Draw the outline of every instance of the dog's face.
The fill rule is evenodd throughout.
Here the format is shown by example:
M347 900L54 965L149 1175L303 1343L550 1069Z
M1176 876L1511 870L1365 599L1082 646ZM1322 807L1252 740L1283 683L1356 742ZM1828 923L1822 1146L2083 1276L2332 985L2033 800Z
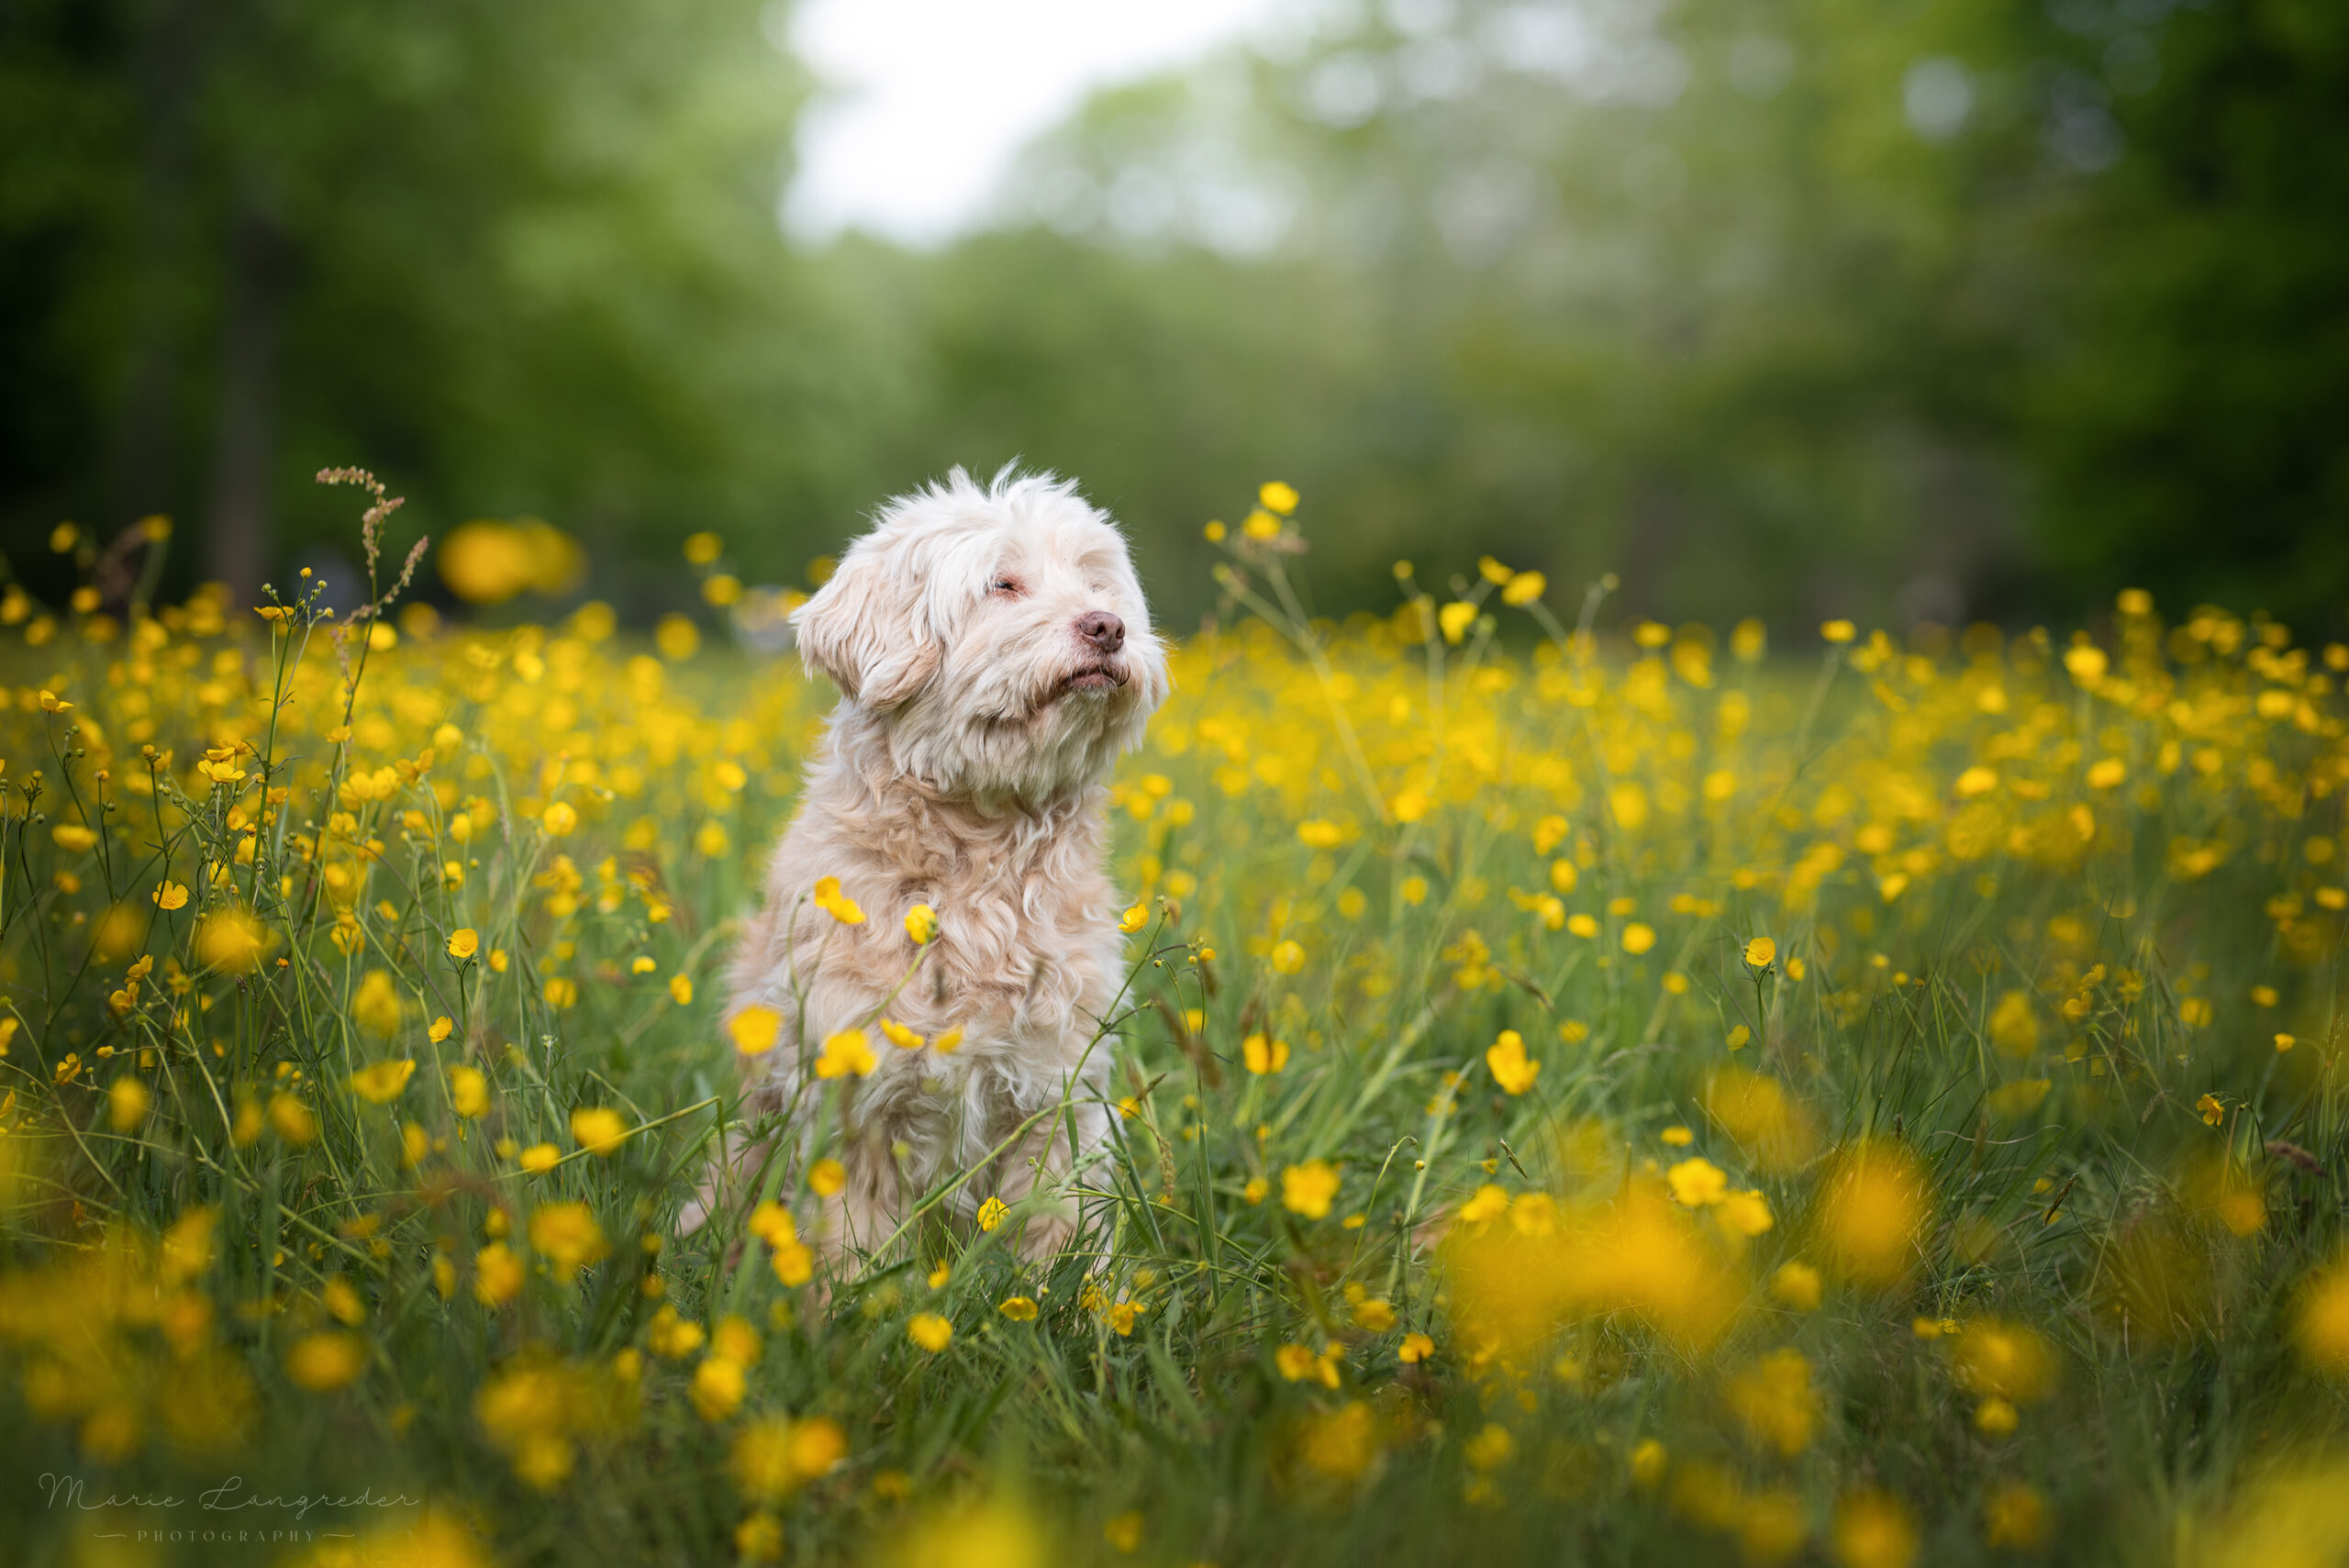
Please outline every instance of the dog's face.
M832 578L793 617L802 659L883 726L896 765L932 787L959 795L1039 801L1102 777L1119 752L1133 746L1169 688L1165 660L1120 533L1066 483L1045 476L1001 478L984 489L958 469L945 482L887 503L872 532L853 542Z

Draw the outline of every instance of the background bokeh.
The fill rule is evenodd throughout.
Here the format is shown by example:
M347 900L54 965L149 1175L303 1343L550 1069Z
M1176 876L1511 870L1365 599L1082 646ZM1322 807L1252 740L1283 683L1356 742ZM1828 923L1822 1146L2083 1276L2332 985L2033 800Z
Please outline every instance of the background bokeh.
M786 228L796 127L824 100L784 6L742 0L193 4L188 0L25 0L0 12L0 544L21 582L61 599L74 572L49 545L61 519L106 538L150 513L175 518L172 581L258 582L348 550L348 506L310 481L325 464L366 463L410 498L394 544L475 518L545 519L584 550L501 613L547 615L593 593L637 625L682 608L717 622L676 558L685 535L715 531L741 578L792 584L882 496L958 462L984 471L1015 457L1074 473L1128 524L1169 621L1194 623L1206 602L1199 528L1277 475L1306 495L1321 606L1388 606L1397 555L1436 582L1488 551L1573 587L1614 570L1630 610L1675 619L1854 616L1893 626L2082 614L2140 584L2169 605L2263 606L2320 637L2349 613L2349 14L2328 0L1406 0L1294 7L1178 71L1097 94L1023 150L981 223L928 246Z

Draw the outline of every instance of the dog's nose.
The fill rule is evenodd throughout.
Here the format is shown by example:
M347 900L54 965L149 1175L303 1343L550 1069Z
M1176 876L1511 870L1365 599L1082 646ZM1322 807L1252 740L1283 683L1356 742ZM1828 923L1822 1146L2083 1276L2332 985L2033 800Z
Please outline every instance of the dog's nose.
M1121 649L1125 637L1125 629L1122 620L1117 616L1106 611L1095 610L1086 613L1077 620L1075 627L1078 635L1103 654L1115 653Z

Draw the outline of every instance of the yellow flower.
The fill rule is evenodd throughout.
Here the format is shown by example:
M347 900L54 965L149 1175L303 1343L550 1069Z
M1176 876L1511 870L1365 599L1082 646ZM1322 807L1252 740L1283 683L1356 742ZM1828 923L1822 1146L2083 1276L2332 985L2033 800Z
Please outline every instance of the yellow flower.
M575 1142L593 1154L607 1158L618 1152L629 1134L627 1124L620 1113L608 1107L583 1106L574 1109L571 1117L571 1129Z
M2103 651L2090 644L2076 643L2064 651L2063 664L2076 684L2086 688L2093 688L2102 681L2110 667L2110 659Z
M672 976L667 988L674 1003L679 1006L689 1006L693 1001L695 991L692 980L688 975L681 973Z
M1916 1160L1899 1144L1881 1140L1859 1143L1845 1151L1832 1165L1815 1217L1819 1231L1832 1261L1853 1281L1876 1288L1889 1288L1904 1276L1918 1256L1918 1240L1930 1218L1930 1195Z
M1477 606L1466 601L1453 601L1443 606L1438 612L1438 623L1445 641L1455 646L1461 643L1478 615Z
M470 1066L459 1065L449 1068L451 1106L459 1117L475 1120L487 1113L490 1104L487 1079L480 1070Z
M1143 1515L1137 1511L1128 1511L1111 1517L1104 1525L1104 1540L1112 1549L1122 1554L1130 1554L1138 1551L1142 1540L1144 1522Z
M2040 1038L2039 1023L2029 995L2022 990L2009 990L2002 995L1993 1009L1988 1021L1988 1033L1992 1044L2001 1054L2017 1059L2028 1058L2037 1048Z
M1249 539L1263 541L1276 539L1282 530L1280 521L1275 515L1260 507L1252 511L1243 519L1242 531Z
M479 934L472 928L462 928L451 933L446 945L447 953L453 959L462 962L474 958L479 947Z
M434 1019L428 1029L428 1038L431 1043L440 1043L448 1040L453 1032L454 1027L453 1020L444 1015Z
M1626 925L1620 936L1620 944L1624 951L1634 956L1645 953L1654 946L1657 934L1652 927L1642 922L1634 921Z
M1276 1367L1284 1380L1297 1382L1318 1376L1320 1367L1320 1359L1312 1350L1301 1344L1285 1343L1276 1349L1275 1354Z
M773 1417L750 1423L737 1437L729 1465L738 1485L749 1496L770 1500L782 1497L807 1481L822 1477L846 1455L846 1436L837 1423L827 1418L818 1417L794 1422Z
M580 1202L558 1202L542 1205L533 1211L528 1227L531 1249L548 1260L559 1281L567 1284L577 1270L605 1257L607 1249L604 1234L586 1205Z
M1382 1333L1392 1329L1397 1318L1391 1302L1382 1298L1366 1298L1353 1305L1353 1316L1356 1324L1368 1332Z
M1660 1140L1668 1146L1682 1147L1691 1144L1694 1139L1693 1130L1685 1126L1672 1126L1661 1130Z
M1146 899L1137 902L1123 912L1119 922L1119 929L1122 933L1130 935L1142 929L1149 923L1149 914Z
M812 901L843 925L854 925L863 923L866 915L855 902L842 894L839 878L835 876L826 876L817 880Z
M186 906L189 898L189 890L183 884L166 880L155 888L151 895L154 903L165 912L175 911Z
M718 1318L711 1334L713 1352L746 1368L761 1360L763 1351L761 1337L748 1321L738 1316L729 1314Z
M495 1307L512 1300L520 1293L526 1279L525 1266L504 1241L495 1241L480 1250L474 1259L474 1296L483 1305Z
M1962 798L1975 798L1989 794L1998 788L2000 779L1996 770L1976 764L1963 771L1954 782L1954 790Z
M1666 1173L1666 1181L1675 1201L1690 1208L1720 1203L1727 1190L1727 1175L1705 1158L1696 1157L1671 1166Z
M1292 516L1300 500L1298 494L1290 484L1278 481L1272 481L1260 485L1259 503L1264 509L1283 517Z
M747 1233L772 1247L780 1245L796 1239L796 1224L789 1211L772 1200L765 1200L757 1205L744 1222Z
M926 904L916 904L907 914L904 924L910 940L918 946L926 946L937 937L940 928L938 916L932 907Z
M782 1521L774 1514L761 1510L747 1515L737 1524L732 1537L738 1558L751 1562L765 1562L778 1559L783 1555L785 1540Z
M937 1314L922 1313L914 1316L907 1323L907 1336L927 1353L936 1354L945 1350L952 1339L954 1330L950 1319Z
M1294 975L1303 970L1307 956L1304 948L1294 940L1286 940L1275 945L1270 953L1270 964L1275 973L1284 975Z
M1831 644L1842 644L1851 642L1856 636L1855 624L1848 619L1830 619L1820 628L1821 639Z
M1338 1171L1326 1162L1318 1159L1284 1169L1281 1173L1283 1205L1286 1209L1309 1219L1319 1219L1328 1216L1341 1182Z
M1806 1312L1817 1310L1821 1296L1821 1277L1818 1270L1798 1261L1790 1261L1780 1267L1771 1278L1769 1289L1774 1299L1793 1310Z
M1832 1534L1837 1557L1846 1568L1909 1568L1915 1561L1920 1545L1918 1530L1904 1505L1887 1494L1865 1488L1841 1500L1835 1509Z
M1397 1359L1408 1364L1423 1362L1432 1355L1435 1348L1431 1338L1424 1333L1411 1332L1405 1335L1398 1348Z
M1261 1075L1276 1073L1282 1071L1290 1056L1289 1047L1285 1040L1270 1040L1264 1034L1258 1033L1248 1036L1242 1045L1244 1065L1251 1073Z
M1455 1218L1464 1225L1480 1224L1497 1218L1508 1211L1509 1202L1507 1192L1497 1184L1481 1184L1476 1193L1460 1207Z
M814 1257L812 1248L794 1239L781 1241L774 1245L771 1266L779 1283L790 1287L804 1285L812 1278Z
M1486 1060L1497 1084L1512 1097L1526 1093L1533 1084L1541 1070L1541 1063L1527 1055L1521 1036L1516 1030L1502 1030L1495 1045L1486 1050Z
M2036 1490L2023 1483L2004 1483L1991 1489L1984 1502L1984 1540L1991 1548L2016 1551L2033 1551L2041 1544L2045 1533L2045 1506Z
M574 807L564 802L557 801L547 806L540 819L542 828L549 837L565 837L575 829L579 822L579 816Z
M2337 1376L2349 1374L2349 1253L2343 1253L2312 1273L2299 1290L2295 1305L2292 1335L2302 1356L2320 1372Z
M295 1340L287 1351L286 1370L289 1378L299 1386L313 1393L332 1392L349 1385L365 1370L369 1354L364 1341L353 1333L328 1330L310 1333Z
M809 1189L819 1196L833 1196L846 1186L847 1175L844 1166L836 1159L823 1158L816 1161L809 1166L807 1179Z
M847 1029L825 1038L815 1068L816 1075L821 1080L851 1075L862 1078L871 1074L879 1064L862 1029Z
M783 1019L781 1014L770 1007L754 1005L741 1009L729 1021L727 1027L736 1051L744 1057L761 1055L773 1049L779 1040Z
M993 1232L1003 1223L1008 1212L1008 1207L998 1196L990 1196L980 1206L975 1218L983 1232Z
M1788 1347L1771 1352L1730 1380L1724 1389L1724 1399L1751 1434L1787 1459L1799 1453L1808 1444L1822 1407L1812 1383L1812 1367L1805 1357Z
M1038 1307L1033 1299L1021 1296L1013 1296L1000 1303L998 1310L1005 1317L1014 1321L1031 1321L1038 1316Z
M1513 606L1523 606L1540 598L1546 590L1546 577L1539 571L1516 572L1502 587L1500 596L1505 604Z
M878 1020L878 1027L885 1037L900 1049L910 1051L920 1051L926 1043L923 1036L893 1019L884 1017Z
M1775 1221L1763 1195L1757 1190L1726 1192L1712 1207L1715 1223L1731 1235L1750 1238L1763 1234L1773 1228Z
M950 1054L955 1051L962 1042L964 1033L963 1027L958 1025L940 1033L931 1043L931 1048L941 1055Z
M152 1102L152 1093L144 1082L134 1076L126 1076L114 1080L108 1090L108 1122L115 1132L127 1134L136 1129L146 1118Z
M744 1396L746 1380L743 1367L724 1355L712 1354L699 1362L688 1395L701 1419L713 1423L729 1418L739 1407Z
M316 1114L292 1093L280 1092L272 1096L267 1112L269 1125L284 1142L297 1146L305 1146L316 1140L320 1128Z
M270 933L256 918L240 909L219 910L199 922L195 940L196 956L207 967L230 973L248 973L257 966L270 941Z
M388 1104L402 1095L415 1069L415 1061L404 1059L382 1061L369 1064L351 1075L349 1085L357 1095L373 1104Z
M554 1168L561 1161L561 1151L551 1142L540 1142L522 1151L518 1158L518 1162L523 1170L531 1173L542 1173Z
M2205 1093L2197 1100L2195 1107L2207 1126L2215 1127L2221 1125L2226 1115L2224 1103L2214 1094Z
M1757 936L1747 942L1742 951L1743 962L1754 970L1766 968L1775 962L1776 955L1776 941L1765 936Z
M1260 1205L1270 1190L1270 1181L1262 1174L1252 1177L1244 1185L1242 1192L1243 1200L1252 1205Z
M1633 1447L1629 1457L1629 1470L1634 1484L1650 1489L1662 1482L1668 1467L1668 1451L1661 1440L1652 1438L1642 1440Z

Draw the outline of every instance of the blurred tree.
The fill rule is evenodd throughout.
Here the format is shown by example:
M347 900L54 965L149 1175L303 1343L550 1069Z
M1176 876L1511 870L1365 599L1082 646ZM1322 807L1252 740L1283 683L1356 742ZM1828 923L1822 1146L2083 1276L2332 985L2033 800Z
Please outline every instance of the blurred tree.
M24 0L0 12L0 544L22 573L61 573L39 542L61 516L112 528L152 509L180 516L208 569L245 584L344 529L346 508L307 482L323 463L367 462L416 500L402 521L440 529L475 514L544 516L586 540L597 591L640 621L687 592L675 542L702 528L724 533L730 572L787 582L883 496L958 462L983 471L1014 458L1074 473L1132 527L1154 595L1179 626L1205 606L1197 528L1277 475L1304 489L1323 605L1386 604L1397 555L1437 582L1489 551L1574 586L1616 570L1633 610L1679 617L1922 619L2078 612L2124 582L2338 620L2349 482L2333 439L2349 399L2343 14L2307 0L1390 0L1301 7L1261 43L1098 97L1026 155L991 230L928 254L856 238L795 252L774 223L791 124L808 90L761 0L706 0L652 12L607 0L287 8L248 0Z
M2349 8L2306 0L2236 0L2177 17L2154 61L2117 14L2091 10L2076 18L2122 68L2160 72L2161 87L2121 112L2128 148L2065 245L2075 258L2076 337L2038 386L2027 428L2048 480L2043 538L2049 567L2073 580L2122 577L2159 591L2174 609L2206 601L2264 605L2290 618L2337 628L2349 606Z
M591 539L610 567L692 527L754 524L805 495L832 457L807 445L839 392L807 362L850 360L779 237L774 219L800 77L762 34L758 0L711 0L650 10L622 4L192 5L184 0L27 0L0 19L0 297L8 301L0 423L0 499L11 556L34 565L29 541L65 514L113 525L151 509L179 514L206 551L199 565L248 591L314 528L342 533L341 507L311 496L308 475L324 463L360 461L386 471L440 526L480 509L544 512Z
M1299 295L1325 324L1287 323L1301 342L1329 334L1341 313L1375 342L1341 438L1308 444L1297 479L1348 523L1350 539L1401 553L1440 517L1453 569L1487 549L1574 584L1619 569L1638 608L1722 617L1765 603L1807 616L1855 611L1897 619L2012 607L2024 554L2014 389L2046 332L2049 274L2029 258L2032 237L2087 196L2094 164L2044 136L2065 34L2027 6L1995 3L1892 12L1844 0L1686 0L1670 6L1398 0L1262 51L1234 51L1179 86L1157 83L1108 96L1030 154L1008 213L1131 254L1219 249L1319 271L1332 286Z

